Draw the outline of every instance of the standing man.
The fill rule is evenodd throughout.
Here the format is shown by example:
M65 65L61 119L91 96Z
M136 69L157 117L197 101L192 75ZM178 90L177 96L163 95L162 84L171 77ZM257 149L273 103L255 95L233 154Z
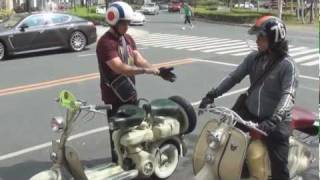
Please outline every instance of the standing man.
M217 87L208 92L201 102L199 108L205 108L210 104L214 102L214 99L222 95L243 79L247 75L249 75L251 85L257 81L261 76L270 66L274 67L262 82L256 85L256 86L247 97L244 103L245 108L241 112L237 112L244 120L252 120L259 124L258 127L269 135L263 140L267 147L271 163L272 180L289 180L288 160L290 128L290 123L292 116L291 112L295 101L295 97L296 89L298 84L296 67L293 60L288 54L288 44L286 38L286 29L285 25L279 18L271 16L265 16L258 19L255 24L249 30L249 34L255 34L257 38L256 41L259 52L253 52L246 57L243 62L220 83ZM257 179L267 179L264 174L258 176L262 178Z
M170 69L161 68L159 69L154 67L145 59L143 57L137 49L135 42L131 36L127 34L128 26L133 15L133 9L127 3L118 1L111 4L106 13L106 22L110 25L110 29L100 38L97 44L96 53L97 56L100 74L100 85L103 103L112 104L112 110L108 114L109 116L113 116L121 105L126 104L135 104L137 100L137 96L135 88L135 75L144 74L159 75L165 79L164 74L168 75L166 80L174 80L175 77L170 76ZM113 145L111 133L110 131L111 146L112 150L112 161L116 163L116 156L113 150Z

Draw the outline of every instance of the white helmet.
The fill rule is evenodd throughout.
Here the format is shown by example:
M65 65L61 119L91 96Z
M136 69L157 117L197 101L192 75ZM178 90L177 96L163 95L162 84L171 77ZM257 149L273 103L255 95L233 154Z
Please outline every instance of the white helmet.
M132 19L134 11L133 10L131 6L125 2L119 1L112 3L109 7L106 12L106 20L109 25L113 26L117 24L120 20L125 20L129 21Z

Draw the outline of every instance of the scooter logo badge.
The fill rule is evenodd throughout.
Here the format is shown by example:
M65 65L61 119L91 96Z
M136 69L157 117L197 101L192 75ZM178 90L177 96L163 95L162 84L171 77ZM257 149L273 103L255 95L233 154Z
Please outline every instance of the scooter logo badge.
M238 150L236 149L240 146L237 144L232 142L230 146L231 151L233 151Z

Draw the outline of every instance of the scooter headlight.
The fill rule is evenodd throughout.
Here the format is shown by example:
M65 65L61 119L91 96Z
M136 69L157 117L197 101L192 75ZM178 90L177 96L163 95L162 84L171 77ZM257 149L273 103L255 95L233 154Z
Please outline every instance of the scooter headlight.
M207 137L207 141L209 148L211 148L213 150L217 149L219 146L221 141L222 135L222 133L218 131L214 132L209 132Z
M51 121L51 128L53 132L61 132L65 127L65 119L63 117L59 116L55 117L53 117Z

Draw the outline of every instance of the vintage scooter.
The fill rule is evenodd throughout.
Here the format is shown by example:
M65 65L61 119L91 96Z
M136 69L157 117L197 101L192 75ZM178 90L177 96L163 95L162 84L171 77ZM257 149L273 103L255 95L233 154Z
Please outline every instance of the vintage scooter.
M31 180L60 180L65 178L62 169L65 169L75 180L117 180L132 179L138 177L148 177L152 176L161 179L165 179L173 174L178 164L179 158L186 154L186 148L183 140L183 136L193 131L196 124L196 115L190 103L178 96L174 96L167 99L157 99L150 102L145 102L141 107L137 105L125 105L119 108L116 115L108 119L109 127L113 131L112 136L118 158L118 163L102 164L89 169L84 167L81 163L77 153L74 149L66 144L77 120L82 111L102 114L106 115L106 111L111 109L111 105L90 105L82 101L77 100L71 92L67 91L62 91L59 96L58 101L61 106L66 109L66 118L60 117L53 117L51 124L52 130L61 133L60 140L52 140L52 152L50 157L53 162L53 165L50 170L43 171L31 177Z
M197 180L237 180L241 179L243 166L246 161L248 167L250 176L249 179L262 180L267 180L271 174L270 163L266 147L261 141L261 137L266 135L264 132L257 128L257 124L249 121L244 121L237 113L226 107L216 107L214 105L204 110L208 112L213 113L212 117L203 128L196 143L193 156L193 170ZM298 140L298 138L291 136L289 141L290 145L288 164L291 179L299 179L301 173L307 169L314 160L314 156L306 144ZM302 131L311 135L316 135L318 131L318 122L315 121L315 115L311 114L304 110L296 107L293 112L292 128ZM236 123L240 123L251 129L250 133L246 133L235 126Z

